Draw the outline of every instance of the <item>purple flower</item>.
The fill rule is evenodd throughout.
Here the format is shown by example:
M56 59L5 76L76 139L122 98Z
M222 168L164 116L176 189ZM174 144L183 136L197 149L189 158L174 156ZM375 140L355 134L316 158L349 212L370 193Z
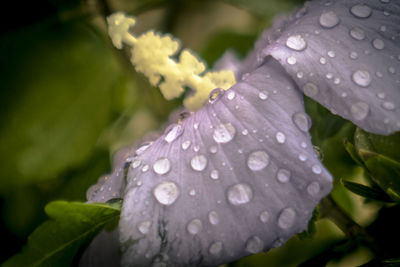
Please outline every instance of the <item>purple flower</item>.
M256 44L254 51L241 64L227 55L220 65L230 65L242 79L226 92L217 89L211 93L209 102L201 109L179 123L173 124L156 141L120 153L120 157L115 163L113 174L102 179L87 192L89 201L105 201L119 196L124 199L119 228L119 241L122 252L121 264L127 266L214 266L281 245L293 235L306 229L316 203L332 189L332 178L315 155L308 132L311 122L304 110L302 92L341 116L370 132L388 134L400 129L400 78L400 5L394 1L313 1L291 15L278 19L273 29L267 30ZM89 258L97 253L95 245L87 253Z

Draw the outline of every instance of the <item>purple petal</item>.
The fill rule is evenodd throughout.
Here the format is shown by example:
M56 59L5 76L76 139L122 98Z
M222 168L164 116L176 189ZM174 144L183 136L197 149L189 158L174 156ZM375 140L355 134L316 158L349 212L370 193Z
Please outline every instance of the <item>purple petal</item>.
M276 27L266 32L258 42L255 51L244 64L244 68L251 69L258 65L266 56L271 55L278 60L303 91L307 95L341 116L352 121L360 127L368 131L379 134L389 134L400 129L400 35L400 5L398 1L375 1L344 0L340 1L313 1L294 14L278 21Z
M129 168L119 228L122 253L122 266L148 266L162 263L166 266L214 266L278 246L295 234L306 229L313 210L318 201L332 189L330 174L325 170L314 153L308 132L310 121L304 112L302 96L277 62L272 59L224 93L221 89L213 93L209 104L179 124L171 125L164 134L141 154L133 158Z

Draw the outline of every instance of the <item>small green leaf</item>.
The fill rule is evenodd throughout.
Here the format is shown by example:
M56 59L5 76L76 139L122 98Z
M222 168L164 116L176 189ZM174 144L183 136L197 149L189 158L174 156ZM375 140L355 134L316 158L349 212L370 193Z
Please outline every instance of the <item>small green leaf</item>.
M45 207L45 213L51 218L42 224L29 236L27 245L20 254L15 255L2 265L5 267L20 266L70 266L79 248L88 244L102 229L111 225L115 225L119 218L121 204L115 202L111 205L102 203L94 204L86 204L78 202L55 201L50 203Z
M358 165L362 166L364 165L362 161L359 156L355 147L352 143L347 140L345 140L344 143L345 148L348 153L351 157Z
M365 198L384 202L393 202L393 201L384 191L379 188L373 188L360 184L343 180L341 180L341 181L346 188L352 192Z

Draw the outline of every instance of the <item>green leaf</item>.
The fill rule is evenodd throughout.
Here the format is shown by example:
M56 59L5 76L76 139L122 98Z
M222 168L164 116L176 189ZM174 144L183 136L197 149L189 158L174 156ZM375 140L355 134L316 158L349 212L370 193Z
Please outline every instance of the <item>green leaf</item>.
M4 267L35 266L71 266L75 255L81 247L88 244L102 229L111 225L115 225L119 218L120 210L120 202L109 204L100 203L98 204L87 204L76 202L56 201L48 204L45 209L46 214L49 216L49 220L40 225L28 238L28 242L22 253L16 255L3 264Z
M393 200L383 191L379 188L373 188L360 184L343 180L341 180L341 181L346 188L352 192L365 198L384 202L393 202Z
M0 108L2 112L0 119L0 154L4 156L0 162L2 173L0 180L0 192L12 186L25 185L56 178L67 169L78 166L88 159L96 146L96 142L102 131L110 122L115 112L114 105L115 86L125 86L118 83L122 76L121 71L110 49L104 41L93 29L81 24L62 24L58 22L48 22L35 27L28 28L0 41L4 46L0 54L1 69L7 70L1 74L4 89L0 90Z
M362 166L364 165L358 154L356 149L354 145L350 142L346 140L345 139L344 144L345 148L348 153L351 157L358 165Z

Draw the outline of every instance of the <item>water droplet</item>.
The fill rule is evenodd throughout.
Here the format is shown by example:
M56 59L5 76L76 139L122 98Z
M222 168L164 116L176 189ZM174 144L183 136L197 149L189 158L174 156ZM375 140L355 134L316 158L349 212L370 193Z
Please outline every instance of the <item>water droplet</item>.
M195 152L198 152L200 150L200 146L199 145L195 145L193 148L194 153Z
M318 194L320 191L320 187L319 183L315 182L311 182L307 187L307 191L309 195L314 196L318 195Z
M138 159L137 159L133 161L131 166L133 167L131 168L135 168L134 169L139 167L141 165L142 161Z
M320 174L322 173L322 169L320 165L313 165L312 168L312 172L316 174Z
M221 252L223 247L223 243L221 241L217 241L213 243L212 243L210 247L209 246L209 250L210 254L216 255L220 253Z
M326 12L322 13L319 19L319 22L322 27L328 28L332 28L339 24L340 21L337 15L332 11L328 11L330 12Z
M285 143L286 139L286 136L281 132L277 132L276 134L276 138L277 142L281 144Z
M333 73L327 73L326 76L327 79L332 79L333 77Z
M199 233L202 229L202 222L198 219L194 219L190 221L187 226L187 230L190 234L195 235Z
M304 162L305 161L308 159L306 154L300 153L299 156L299 160Z
M304 73L302 72L297 72L296 74L297 78L301 79L302 78L304 77Z
M391 1L389 0L379 0L383 3L389 3Z
M377 93L377 97L380 99L384 99L385 97L385 93L381 92L382 93Z
M353 71L352 78L353 82L362 87L368 87L371 83L372 80L369 72L365 70L358 70L354 72Z
M389 73L394 74L396 73L396 71L394 67L389 67L388 69Z
M198 171L202 171L206 168L207 164L207 158L203 155L197 155L192 158L190 163L193 170Z
M350 54L350 58L354 60L358 58L358 53L356 52L351 52Z
M387 110L394 110L395 108L396 107L394 103L387 101L386 101L382 103L382 107Z
M317 95L319 91L318 87L315 84L311 83L307 83L303 86L303 90L306 95L310 97L313 97Z
M260 218L259 216L261 222L266 223L269 221L270 215L268 211L264 211L260 214Z
M258 95L261 100L266 100L268 97L268 92L264 91L261 92L260 91Z
M211 146L209 150L210 152L210 153L214 154L217 153L217 147L215 146Z
M250 169L254 171L259 171L263 169L268 166L269 162L269 158L268 154L264 151L255 151L250 154L247 161L247 164Z
M293 115L293 119L292 117L294 123L299 129L300 130L307 133L311 126L311 120L309 116L303 112L298 112Z
M151 146L152 142L147 142L149 143L144 143L138 146L135 152L138 155L140 155Z
M193 189L189 191L189 195L191 196L195 196L196 195L196 191Z
M191 141L189 140L187 140L183 142L181 146L183 150L187 150L190 146L191 145Z
M293 226L296 217L296 213L293 208L287 208L283 209L278 218L278 226L283 229L287 229Z
M230 91L227 96L228 101L229 100L233 100L235 97L235 92L234 91Z
M236 131L234 127L231 123L224 123L226 124L221 124L216 127L213 134L213 139L218 143L226 143L230 142L233 138L235 134Z
M380 50L384 49L385 45L383 40L377 38L373 40L372 44L375 49Z
M365 34L364 30L358 27L355 27L350 30L350 36L354 38L355 39L360 41L365 39Z
M224 93L225 91L221 88L217 88L213 90L212 90L209 95L209 100L208 98L209 103L213 103L219 99Z
M143 172L147 172L149 169L149 165L145 164L147 165L144 165L141 171Z
M319 59L320 64L325 65L327 62L326 58L322 57Z
M307 46L307 43L301 35L293 35L289 37L286 42L286 46L291 49L296 51L300 51L304 50Z
M333 83L337 85L340 84L341 81L340 78L336 78L338 77L334 78L334 79Z
M183 133L183 129L181 125L179 124L173 124L175 125L170 125L166 130L166 134L164 138L164 140L168 142L169 143L173 142L178 137Z
M219 215L216 213L218 212L212 211L210 213L209 211L208 218L210 223L214 225L218 224L219 222Z
M380 27L380 31L385 32L386 32L387 28L385 25L381 25Z
M333 51L328 51L327 54L329 57L334 58L335 56L335 52Z
M246 244L246 251L253 254L258 253L262 251L264 246L263 242L259 237L255 236L254 236L249 239L248 240Z
M290 171L289 171L285 169L280 169L277 173L277 180L282 183L286 183L289 182L291 174Z
M369 112L369 106L367 103L361 102L357 102L351 106L351 113L354 119L357 120L362 120L366 118Z
M170 170L171 166L170 162L168 158L163 157L156 160L153 165L153 169L155 173L162 175L168 173Z
M219 177L219 172L216 170L212 170L210 174L210 177L215 180L217 180Z
M358 4L359 5L354 5L350 10L351 13L355 16L359 18L368 18L372 13L372 12L371 8L366 5L362 5Z
M297 61L295 57L291 56L287 58L287 63L291 65L297 64L296 63Z
M193 127L196 131L199 127L199 123L198 122L193 124Z
M237 184L235 185L230 187L227 193L227 197L229 202L233 205L240 205L248 203L251 199L252 199L253 195L251 188L246 184Z
M138 226L138 229L141 233L145 235L146 234L148 233L151 225L151 222L149 221L145 221L141 222Z
M165 182L167 181L163 182L162 182L155 187L153 191L154 196L160 204L165 205L167 206L172 204L175 202L179 195L179 190L175 183L171 182Z

